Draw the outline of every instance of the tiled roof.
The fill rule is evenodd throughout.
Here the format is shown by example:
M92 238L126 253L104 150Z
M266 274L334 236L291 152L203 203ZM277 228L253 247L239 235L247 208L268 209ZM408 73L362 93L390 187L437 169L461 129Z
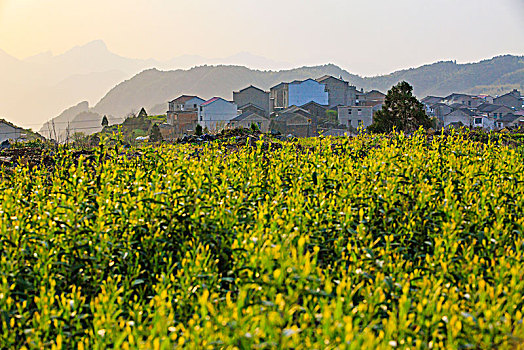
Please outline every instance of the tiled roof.
M198 96L183 95L169 102L172 103L184 103L192 99L197 97Z
M268 119L256 113L250 112L245 112L232 119L232 121L234 121L238 122L243 120L249 117L250 116L255 115L258 117Z
M223 98L218 97L214 97L210 99L201 104L201 106L205 106L209 105L214 102Z
M265 93L267 92L255 86L251 85L249 86L238 91L238 92L242 92L249 89L255 89L264 93Z

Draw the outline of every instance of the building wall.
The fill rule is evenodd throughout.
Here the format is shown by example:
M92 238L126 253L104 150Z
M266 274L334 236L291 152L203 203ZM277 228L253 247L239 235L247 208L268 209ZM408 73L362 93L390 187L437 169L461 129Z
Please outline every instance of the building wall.
M459 111L455 111L443 117L443 121L444 127L448 126L449 124L459 122L463 124L463 126L470 127L472 127L473 123L473 119L469 116L464 114Z
M289 105L288 100L289 96L288 85L284 84L277 87L272 88L270 91L270 100L272 101L271 112L272 112L277 109L287 108Z
M349 86L348 82L346 82L332 77L321 81L323 82L321 83L326 85L326 90L328 93L328 103L329 107L334 107L340 105L344 105L344 106L356 104L356 88L353 86Z
M186 133L190 133L194 132L197 123L198 117L198 111L193 111L191 112L168 112L167 117L167 124L172 126L177 137Z
M174 102L169 102L168 105L168 112L190 111L193 111L197 110L200 105L204 102L205 102L202 98L195 97L181 104L178 104Z
M367 106L340 106L338 109L338 117L339 123L345 126L350 127L356 128L361 127L366 128L370 126L373 122L373 107Z
M254 114L249 116L243 120L238 122L236 121L231 123L232 127L237 127L250 128L252 123L253 123L257 124L261 132L266 133L269 131L270 120L268 118L258 115Z
M288 91L289 89L289 97L288 106L293 105L300 106L312 101L326 106L329 102L329 95L325 90L325 86L311 79L299 83L293 84L289 84Z
M2 142L6 140L11 140L13 141L19 139L21 136L21 130L13 127L9 125L2 122L0 122L0 142Z
M326 107L319 106L315 104L311 103L305 105L300 107L301 108L307 110L310 114L318 119L318 118L322 118L326 117L326 113L327 109Z
M265 111L257 106L251 105L244 107L238 111L242 113L249 112L255 114L264 115Z
M487 113L487 116L490 117L497 118L501 118L505 115L514 111L510 108L503 106L501 106L501 107L497 109Z
M237 106L235 103L231 103L220 99L208 105L204 106L200 106L198 117L198 122L203 128L207 127L211 131L218 131L224 128L229 122L229 121L237 116Z
M268 92L264 92L252 87L248 88L238 92L233 92L233 99L236 104L240 107L245 105L251 103L263 109L267 117L270 113L270 97Z

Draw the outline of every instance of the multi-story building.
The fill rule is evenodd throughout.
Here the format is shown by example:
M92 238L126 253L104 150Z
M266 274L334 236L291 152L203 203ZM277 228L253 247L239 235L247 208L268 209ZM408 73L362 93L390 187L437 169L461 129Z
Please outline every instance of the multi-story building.
M365 129L373 123L373 118L374 110L373 106L362 106L338 106L338 118L339 124L343 125L351 129L356 129L360 127Z
M289 83L281 83L275 86L270 89L270 96L272 103L272 109L273 111L287 108L293 105L300 106L312 101L322 105L329 105L329 95L326 89L326 85L311 79L301 81L297 80Z
M241 90L233 92L233 101L237 104L238 108L244 112L245 107L250 105L255 106L261 109L264 116L269 116L270 112L270 100L269 93L251 85Z
M219 97L215 97L201 104L198 111L198 123L204 128L206 128L210 131L218 131L222 129L233 119L237 116L237 106L234 102L227 101Z
M352 86L341 78L336 78L332 76L327 75L320 78L316 79L316 81L326 86L325 90L328 92L328 107L332 108L341 105L345 106L352 105L356 105L356 101L357 91L355 86Z
M170 131L173 137L194 132L198 119L198 113L199 107L204 101L201 97L183 95L169 102L166 121L169 126L173 129Z

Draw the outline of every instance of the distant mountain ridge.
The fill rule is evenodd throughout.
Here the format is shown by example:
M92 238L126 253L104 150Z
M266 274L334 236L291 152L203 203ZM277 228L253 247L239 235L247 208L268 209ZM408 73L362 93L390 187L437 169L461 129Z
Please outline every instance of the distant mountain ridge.
M87 100L93 104L99 101L107 91L120 82L146 69L152 68L165 69L186 69L199 65L224 63L245 65L255 67L281 67L290 66L289 63L275 61L248 53L241 53L228 57L210 59L194 55L179 56L167 61L160 61L152 59L139 59L127 58L111 52L103 41L97 40L83 45L74 47L66 52L56 55L46 52L23 59L17 59L0 49L0 116L29 127L38 127L52 116L57 115L66 108L83 100ZM27 112L28 103L31 107L31 113Z
M360 77L332 64L278 71L267 71L255 70L240 66L201 66L185 70L161 71L157 69L148 69L120 83L110 90L90 111L99 115L107 115L113 118L122 118L131 112L136 112L143 107L151 114L160 114L165 113L168 101L183 94L194 94L206 99L215 96L232 99L232 91L241 89L249 85L254 85L266 90L281 82L314 78L329 75L342 78L358 88L362 88L366 90L375 89L385 92L399 81L405 80L414 86L414 92L419 98L429 95L446 96L453 92L472 93L488 93L501 94L515 88L524 89L524 56L505 55L471 64L457 64L451 61L440 62L415 68L398 71L387 75L374 77ZM79 123L81 118L75 118Z

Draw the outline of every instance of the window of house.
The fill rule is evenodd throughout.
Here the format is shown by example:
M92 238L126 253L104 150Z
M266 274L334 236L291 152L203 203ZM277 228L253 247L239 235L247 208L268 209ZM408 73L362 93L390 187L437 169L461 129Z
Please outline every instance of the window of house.
M482 118L475 118L475 121L474 121L476 125L478 125L482 124Z
M197 104L192 105L195 107L192 107L196 109L197 108Z
M350 109L348 109L348 114L351 115L352 114L352 110Z
M468 106L471 106L471 101L468 101Z

